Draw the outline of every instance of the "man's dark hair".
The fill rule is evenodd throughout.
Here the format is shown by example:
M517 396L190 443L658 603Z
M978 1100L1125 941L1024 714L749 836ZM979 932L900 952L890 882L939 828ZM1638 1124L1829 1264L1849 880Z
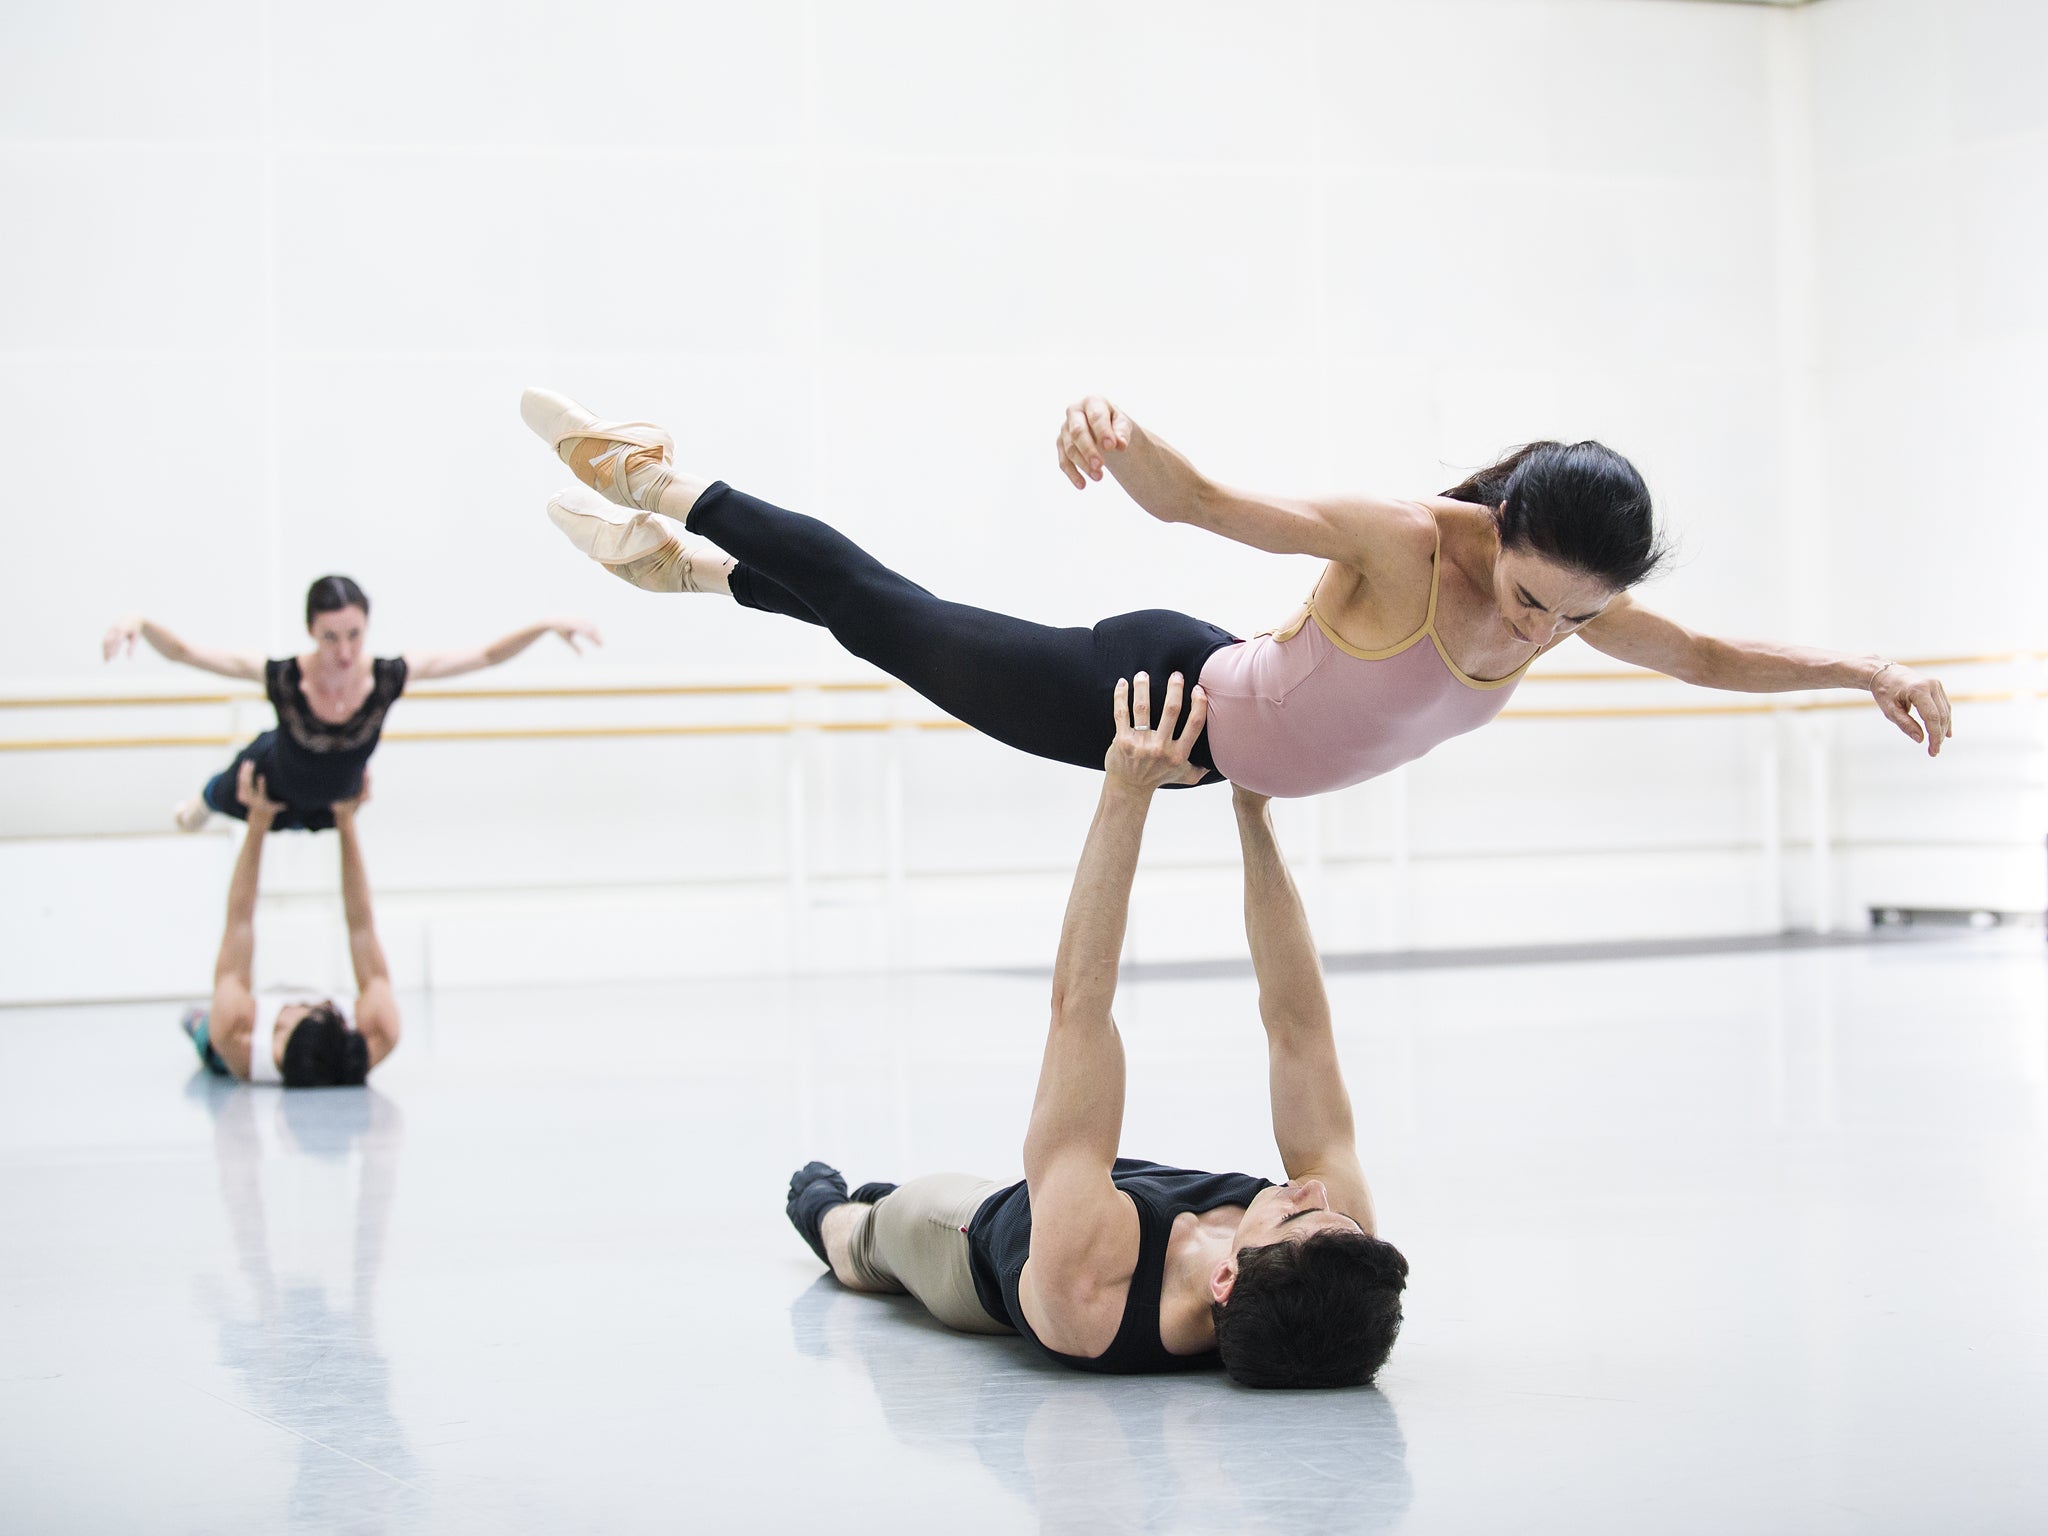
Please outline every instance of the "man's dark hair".
M1304 1239L1242 1250L1230 1301L1212 1306L1217 1346L1227 1372L1241 1385L1265 1388L1347 1387L1370 1384L1391 1350L1402 1320L1401 1297L1409 1267L1405 1257L1391 1244L1357 1232L1325 1232Z
M292 1028L285 1045L281 1067L282 1081L288 1087L354 1086L365 1083L369 1066L368 1045L360 1033L350 1029L332 1004L322 1003L309 1010Z

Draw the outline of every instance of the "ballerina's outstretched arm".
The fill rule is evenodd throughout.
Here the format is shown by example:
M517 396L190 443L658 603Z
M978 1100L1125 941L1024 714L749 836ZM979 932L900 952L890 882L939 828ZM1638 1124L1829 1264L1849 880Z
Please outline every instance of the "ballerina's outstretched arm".
M1870 693L1879 708L1904 734L1935 757L1953 733L1951 704L1940 681L1885 658L1763 641L1734 639L1698 634L1640 605L1624 592L1576 633L1602 653L1698 686L1738 692L1767 693L1817 689L1850 689Z
M138 614L127 616L115 622L102 637L103 659L110 661L124 653L132 656L136 639L140 638L166 659L234 679L260 682L263 677L264 658L254 654L214 650L190 645L166 629Z
M1190 524L1272 554L1305 554L1350 565L1372 576L1377 555L1391 548L1406 548L1402 535L1430 528L1430 512L1421 502L1356 494L1310 498L1286 497L1231 489L1205 477L1182 455L1101 396L1090 396L1068 407L1056 445L1060 468L1078 490L1107 473L1149 514L1162 521Z
M409 680L453 677L499 665L520 654L543 636L551 633L557 635L577 654L581 654L580 640L601 646L601 637L596 629L586 621L574 618L550 618L525 627L475 650L413 654L406 657Z

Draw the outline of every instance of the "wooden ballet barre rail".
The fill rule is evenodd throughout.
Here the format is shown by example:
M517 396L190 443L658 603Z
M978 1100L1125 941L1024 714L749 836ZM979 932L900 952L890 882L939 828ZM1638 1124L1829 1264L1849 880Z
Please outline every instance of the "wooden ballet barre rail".
M1507 709L1496 718L1515 719L1643 718L1763 715L1778 713L1804 713L1876 707L1864 698L1812 700L1783 704L1765 704ZM1951 703L1978 702L2013 702L2037 696L2025 691L1988 691L1948 694Z
M584 726L548 726L384 732L382 742L464 742L604 738L791 735L806 731L826 733L880 733L898 730L968 730L964 722L942 718L929 720L790 722ZM47 738L0 741L0 752L182 747L234 747L247 739L245 734L143 737Z
M1565 671L1531 670L1524 683L1599 683L1655 681L1677 681L1664 674L1641 668ZM1894 658L1896 664L1918 670L1941 669L1965 666L2011 664L2020 662L2048 660L2048 651L2023 651L1969 655L1954 655L1920 658Z
M752 695L883 693L907 688L892 679L793 682L561 685L545 687L496 687L448 688L429 685L407 690L403 699L414 701L501 701L568 698L718 697ZM0 709L107 708L222 705L264 702L264 695L251 689L211 693L28 696L0 694ZM1523 684L1594 684L1677 680L1645 668L1562 671L1531 670ZM2048 650L1899 659L1899 664L1919 670L2048 660Z
M238 702L262 702L265 695L253 692L230 692L211 694L166 694L82 696L0 696L0 708L134 707L164 705L192 706L232 704Z
M802 692L835 693L885 692L905 686L887 679L798 683L778 682L714 684L607 685L510 688L443 688L430 686L408 689L403 698L416 701L449 700L511 700L549 698L600 698L768 695ZM163 705L191 706L265 702L265 694L249 690L208 694L162 694L90 696L0 696L0 708L125 707Z
M905 687L891 679L796 683L786 682L764 683L564 686L548 688L480 688L470 689L426 687L409 691L402 697L417 700L493 700L574 697L610 698L615 697L719 696L787 694L806 691L821 693L862 693L885 692Z
M246 735L224 734L198 735L79 738L29 738L0 742L0 751L60 751L118 747L136 749L179 747L212 747L235 746L247 739Z
M890 720L512 727L496 728L392 731L384 733L385 742L430 742L439 743L528 740L792 735L807 732L826 734L884 733L901 730L940 731L971 729L962 722L948 718ZM1509 709L1497 717L1504 720L1687 718L1807 713L1872 707L1865 699L1851 698L1786 703ZM247 733L140 737L68 738L31 738L0 742L0 753L184 747L233 747L247 740ZM2020 690L1950 694L1952 703L2013 702L2037 696Z

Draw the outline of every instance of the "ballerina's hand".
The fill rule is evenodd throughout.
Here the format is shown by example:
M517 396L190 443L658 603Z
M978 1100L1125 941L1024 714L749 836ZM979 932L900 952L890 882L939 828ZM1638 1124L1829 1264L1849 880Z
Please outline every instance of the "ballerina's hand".
M1873 677L1871 687L1874 699L1884 714L1914 742L1926 744L1930 758L1938 755L1944 741L1953 736L1952 708L1941 682L1889 661Z
M595 646L600 646L603 642L597 629L586 621L574 618L556 618L544 621L550 630L560 638L577 654L583 654L578 640L586 641Z
M1207 777L1208 770L1190 763L1191 750L1206 724L1207 694L1198 684L1194 689L1184 725L1177 739L1172 728L1181 714L1183 679L1177 671L1169 679L1159 724L1152 726L1149 677L1141 671L1131 680L1117 682L1113 705L1117 733L1105 759L1106 774L1147 791L1166 784L1192 785Z
M107 630L102 640L103 660L110 661L124 652L131 657L143 622L139 615L132 615L120 619Z
M253 762L244 760L240 766L237 778L237 797L244 807L250 822L268 825L283 808L283 804L269 798L265 781L255 770Z
M1101 480L1107 455L1129 448L1135 425L1129 417L1101 396L1089 396L1068 408L1056 443L1060 467L1075 488L1084 488L1088 480Z

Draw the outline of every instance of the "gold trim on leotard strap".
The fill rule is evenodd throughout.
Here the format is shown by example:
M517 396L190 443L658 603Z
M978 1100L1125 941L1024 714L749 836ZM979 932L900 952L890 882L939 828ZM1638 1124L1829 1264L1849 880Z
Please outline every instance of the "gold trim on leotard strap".
M1307 622L1313 610L1313 592L1309 600L1300 606L1291 620L1280 629L1262 632L1277 642L1284 643L1294 638Z
M1436 537L1436 547L1433 551L1431 583L1424 622L1415 632L1390 647L1373 650L1362 649L1346 641L1322 615L1316 606L1316 595L1320 588L1321 574L1305 603L1302 613L1277 640L1289 639L1302 628L1308 618L1313 617L1318 627L1329 641L1346 654L1362 660L1389 659L1411 648L1424 637L1432 634L1437 602L1441 531L1432 515L1432 527Z
M1432 631L1430 637L1446 667L1458 681L1475 690L1490 691L1517 682L1542 652L1541 648L1510 673L1500 678L1491 680L1476 679L1463 672L1451 659L1445 649L1440 638Z
M1281 632L1275 632L1274 639L1283 642L1294 637L1311 616L1328 641L1346 654L1362 660L1390 659L1408 650L1425 637L1431 641L1440 658L1456 680L1474 690L1489 691L1516 682L1541 653L1540 649L1512 672L1498 679L1489 680L1472 678L1453 661L1434 627L1440 581L1441 551L1441 527L1432 514L1431 520L1435 539L1430 590L1424 623L1417 631L1391 647L1375 650L1357 648L1338 634L1316 607L1315 596L1320 587L1320 576L1301 613Z

